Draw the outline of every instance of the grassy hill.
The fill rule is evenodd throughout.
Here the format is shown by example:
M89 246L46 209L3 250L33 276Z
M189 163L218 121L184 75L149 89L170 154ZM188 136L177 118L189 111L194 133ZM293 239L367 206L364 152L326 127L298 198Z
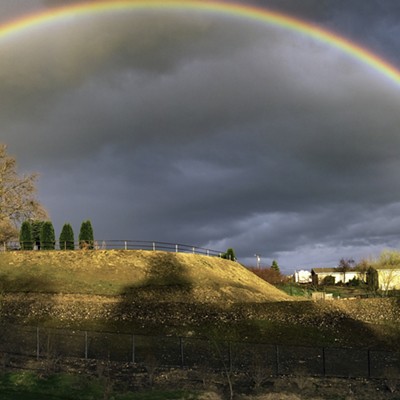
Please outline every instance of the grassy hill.
M132 331L148 333L186 333L196 326L196 331L207 331L221 325L229 331L239 315L231 310L235 305L268 304L290 300L289 296L256 276L238 263L220 258L189 254L154 251L97 250L93 251L20 251L0 253L0 320L16 323L85 329L120 331ZM239 319L247 319L242 314Z
M281 301L288 300L289 296L256 276L238 263L218 258L191 254L144 251L100 250L96 251L27 251L5 252L0 254L0 291L4 293L37 293L93 295L106 296L135 295L143 301L162 302L217 303L231 303Z
M188 254L151 251L98 250L94 251L0 252L0 322L91 330L130 332L147 334L198 335L226 338L233 340L263 341L273 343L303 345L389 346L397 349L400 344L400 314L397 299L373 299L325 302L298 301L265 282L239 264L219 258Z

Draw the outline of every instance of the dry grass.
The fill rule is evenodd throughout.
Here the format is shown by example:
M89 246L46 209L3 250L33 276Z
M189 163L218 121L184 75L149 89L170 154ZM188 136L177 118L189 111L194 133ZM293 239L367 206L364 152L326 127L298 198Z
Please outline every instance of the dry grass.
M144 251L98 250L96 251L21 251L0 253L0 290L7 293L15 292L77 294L106 296L125 295L138 290L150 292L152 301L162 301L162 298L154 298L158 289L168 289L170 293L168 301L174 301L174 292L176 292L176 301L208 303L223 302L257 302L290 300L289 296L255 276L240 264L218 258L190 254Z
M294 345L378 346L398 348L400 312L396 299L368 299L355 301L320 303L296 300L259 278L240 264L219 258L189 254L131 250L89 250L85 251L20 251L0 253L0 318L6 322L33 324L39 323L54 327L71 327L92 330L133 331L148 334L210 335L231 340L265 341L274 343Z

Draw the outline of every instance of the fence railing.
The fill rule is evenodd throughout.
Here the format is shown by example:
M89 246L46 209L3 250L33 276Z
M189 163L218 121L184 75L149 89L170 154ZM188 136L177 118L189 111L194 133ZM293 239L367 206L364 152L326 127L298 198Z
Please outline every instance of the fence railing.
M184 244L180 244L156 241L119 240L96 240L92 242L61 242L57 241L49 243L31 242L27 242L11 241L3 244L1 250L5 251L27 249L39 250L44 249L69 250L84 248L98 250L112 249L119 250L142 250L161 251L200 254L211 256L216 256L221 257L224 252L196 246Z
M290 346L242 342L224 342L192 337L149 336L108 332L83 331L11 325L0 325L0 332L2 339L0 343L0 353L4 353L30 357L38 359L52 359L73 358L90 360L126 362L144 365L150 361L159 367L204 368L214 370L245 371L249 374L282 375L291 375L366 378L390 378L400 370L400 353L368 349Z

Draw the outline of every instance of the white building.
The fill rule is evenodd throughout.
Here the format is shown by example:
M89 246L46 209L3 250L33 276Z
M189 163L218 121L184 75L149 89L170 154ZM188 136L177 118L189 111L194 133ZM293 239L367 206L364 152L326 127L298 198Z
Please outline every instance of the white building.
M313 282L312 281L312 276L310 271L302 270L298 270L300 271L295 271L294 276L294 281L297 283L302 283L304 284Z
M326 277L332 277L334 280L334 285L340 282L347 283L351 280L355 278L360 279L361 274L359 271L351 270L345 272L341 271L337 268L313 268L311 272L313 285L319 285L323 284Z

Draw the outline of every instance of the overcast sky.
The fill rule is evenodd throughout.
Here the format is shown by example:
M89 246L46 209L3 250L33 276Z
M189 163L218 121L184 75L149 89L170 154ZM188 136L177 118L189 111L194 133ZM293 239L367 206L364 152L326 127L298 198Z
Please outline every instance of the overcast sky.
M266 266L275 258L284 273L292 273L295 269L337 265L341 257L357 259L377 255L383 248L400 248L400 87L379 72L327 44L320 43L303 35L241 18L195 12L178 13L153 11L71 19L0 40L0 103L1 139L17 159L21 172L39 172L38 197L48 210L58 236L64 222L71 222L77 237L82 220L91 219L97 240L117 239L161 241L187 244L223 250L233 246L240 262L254 266L256 253L261 255L261 265ZM396 0L268 0L248 2L310 21L346 37L400 67L400 2ZM1 0L0 16L2 23L62 4L63 0Z

